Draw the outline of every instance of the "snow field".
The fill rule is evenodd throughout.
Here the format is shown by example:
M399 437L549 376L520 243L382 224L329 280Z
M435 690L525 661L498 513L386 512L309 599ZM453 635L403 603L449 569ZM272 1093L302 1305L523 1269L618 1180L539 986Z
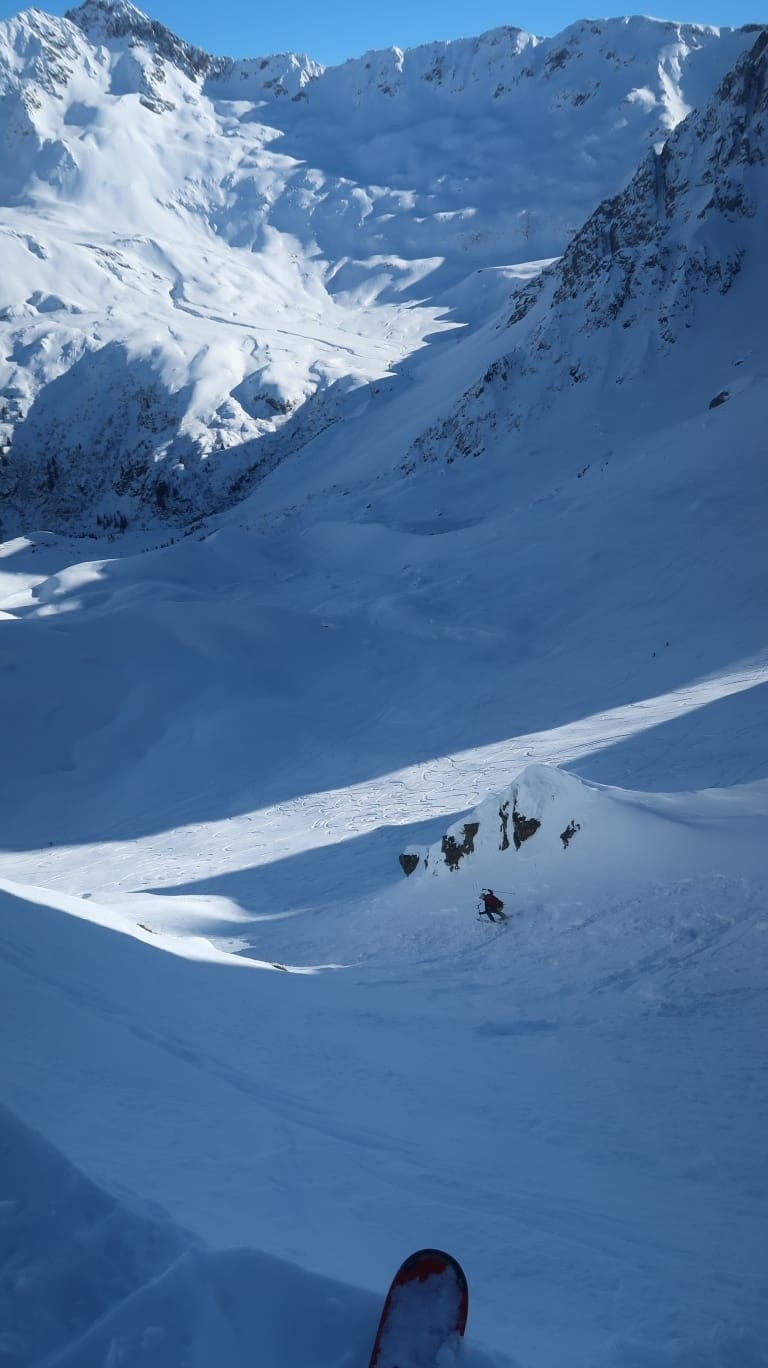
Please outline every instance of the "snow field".
M759 1253L766 1195L759 1136L765 1116L761 1051L766 933L764 852L748 831L760 811L747 790L729 822L723 795L679 796L649 816L646 804L539 768L521 778L517 797L530 808L547 783L564 790L548 816L584 819L569 848L533 850L550 821L516 852L481 848L452 875L417 874L359 902L348 873L337 905L241 920L238 956L213 948L231 913L215 900L158 897L152 931L130 922L152 899L121 900L119 914L80 899L4 884L3 998L15 1030L2 1036L15 1107L113 1191L163 1209L217 1249L258 1244L266 1253L349 1283L349 1249L355 1250L354 1282L382 1290L399 1252L425 1237L466 1250L472 1291L472 1341L498 1353L513 1332L519 1361L555 1364L566 1335L576 1362L676 1356L675 1343L715 1364L756 1349L764 1313ZM474 903L480 881L502 889L513 922L498 928L475 920ZM273 1303L269 1322L276 1358L302 1362ZM173 1276L164 1313L140 1311L170 1329L186 1313ZM198 936L202 913L209 942L169 940L159 928L170 905L175 925ZM605 887L598 859L572 866L579 844L613 852ZM119 1310L118 1343L138 1333L134 1311ZM673 878L667 858L672 847L695 876ZM263 972L272 959L315 973ZM624 857L645 853L647 882ZM747 822L730 859L728 830ZM298 1275L284 1268L274 1275L294 1291ZM240 1363L237 1335L222 1362ZM186 1328L198 1354L206 1335Z

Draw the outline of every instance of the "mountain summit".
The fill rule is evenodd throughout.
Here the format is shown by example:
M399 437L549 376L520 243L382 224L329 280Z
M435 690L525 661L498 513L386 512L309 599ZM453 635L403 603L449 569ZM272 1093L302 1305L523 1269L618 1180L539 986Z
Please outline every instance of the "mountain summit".
M129 38L132 42L145 44L153 48L158 55L172 62L190 77L208 72L212 59L201 50L184 42L165 26L153 20L127 0L84 0L83 4L66 12L64 18L79 27L92 43L100 43Z

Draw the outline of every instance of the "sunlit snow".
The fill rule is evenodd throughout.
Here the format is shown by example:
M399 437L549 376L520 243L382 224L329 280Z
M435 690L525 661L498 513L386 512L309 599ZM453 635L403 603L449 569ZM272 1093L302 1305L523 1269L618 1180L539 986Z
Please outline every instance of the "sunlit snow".
M765 971L768 948L768 558L765 551L765 42L715 90L757 34L631 19L578 24L551 41L503 28L476 40L371 55L326 72L306 57L211 63L120 1L110 10L92 0L66 22L31 11L0 27L3 246L0 603L0 1077L0 1359L25 1368L367 1368L384 1294L404 1255L428 1245L452 1251L470 1279L468 1339L436 1351L440 1368L768 1368L765 1233L768 1210ZM490 886L510 918L493 925L478 917L478 893Z

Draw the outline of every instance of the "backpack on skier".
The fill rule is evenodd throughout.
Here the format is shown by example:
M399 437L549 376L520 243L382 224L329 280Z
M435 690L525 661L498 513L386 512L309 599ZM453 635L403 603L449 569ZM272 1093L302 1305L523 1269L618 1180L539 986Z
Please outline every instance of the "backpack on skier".
M497 918L506 920L507 914L504 913L504 902L490 889L484 889L481 893L481 901L480 916L487 916L490 921L495 921Z

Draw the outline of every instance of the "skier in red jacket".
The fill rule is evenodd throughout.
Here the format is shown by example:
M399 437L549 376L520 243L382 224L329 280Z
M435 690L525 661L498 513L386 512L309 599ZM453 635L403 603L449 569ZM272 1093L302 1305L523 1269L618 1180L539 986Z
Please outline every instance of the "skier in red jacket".
M494 921L498 918L504 920L508 919L506 914L503 910L504 904L491 889L484 889L481 893L481 901L480 916L487 916L490 921Z

